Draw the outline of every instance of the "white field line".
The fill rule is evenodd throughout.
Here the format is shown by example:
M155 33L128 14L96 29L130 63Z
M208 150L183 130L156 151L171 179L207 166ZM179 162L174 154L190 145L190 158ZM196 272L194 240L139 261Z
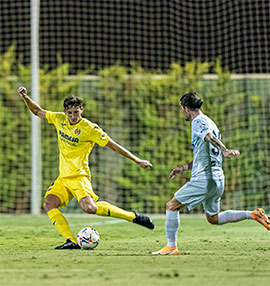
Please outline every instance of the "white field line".
M125 220L120 219L116 219L114 220L109 220L105 221L107 220L101 221L93 221L92 223L92 221L88 223L87 222L81 223L77 224L79 223L72 224L74 223L69 223L70 226L85 226L85 227L89 226L88 224L92 225L90 226L106 225L119 224L128 222Z
M86 214L73 214L63 213L66 218L84 218L94 219L96 218L106 220L114 220L121 221L121 219L117 219L110 217L106 217L94 215ZM44 217L48 215L44 214L39 215L25 214L0 214L0 217L6 218L11 217L35 217ZM154 219L165 219L167 215L163 214L144 214ZM180 212L180 217L184 218L193 217L204 217L204 214L186 214L188 213L182 214Z
M9 268L5 268L7 269L0 269L0 272L31 272L35 272L33 273L40 272L45 272L49 275L51 273L60 271L56 268L50 269L19 269ZM89 272L89 270L87 269L71 269L68 271L75 272ZM16 285L20 285L22 284L18 284Z
M118 219L107 217L102 217L98 216L99 220L100 221L92 221L79 223L68 223L72 226L82 226L86 227L90 225L90 226L107 225L119 224L123 223L127 223L128 221L122 219ZM82 218L84 219L86 218L93 219L98 217L96 215L78 214L74 214L76 215L68 214L70 215L66 215L66 217L71 218ZM202 214L180 214L180 218L187 219L185 218L192 217L199 217L203 218L205 216ZM153 220L158 219L165 219L167 215L163 214L151 214L147 216L151 217Z

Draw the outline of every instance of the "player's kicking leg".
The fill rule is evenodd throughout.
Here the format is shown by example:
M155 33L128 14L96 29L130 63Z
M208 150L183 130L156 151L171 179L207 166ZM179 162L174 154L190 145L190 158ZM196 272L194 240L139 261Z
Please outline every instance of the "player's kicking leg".
M86 213L99 215L100 216L106 216L123 219L145 227L150 229L154 229L154 225L151 218L148 217L138 213L134 212L127 211L120 208L109 203L102 201L94 202L93 198L90 196L89 196L82 198L79 202L81 207Z
M209 222L215 224L223 225L228 223L237 222L248 219L250 220L254 220L258 222L262 225L268 230L270 230L270 224L269 220L264 211L262 208L258 208L253 211L247 211L229 210L221 212L218 214L212 217L210 217L206 215ZM216 217L215 221L213 218L215 218Z
M229 210L221 212L213 216L206 214L207 219L209 223L214 224L221 225L229 223L238 222L244 220L254 220L258 222L262 225L268 230L270 230L270 224L269 220L264 211L262 208L258 208L253 211L247 211Z
M145 227L150 229L154 229L154 225L151 218L148 217L143 215L136 212L130 212L122 209L106 202L97 202L96 204L97 208L96 210L96 214L102 216L108 216L116 218L124 219L126 220Z

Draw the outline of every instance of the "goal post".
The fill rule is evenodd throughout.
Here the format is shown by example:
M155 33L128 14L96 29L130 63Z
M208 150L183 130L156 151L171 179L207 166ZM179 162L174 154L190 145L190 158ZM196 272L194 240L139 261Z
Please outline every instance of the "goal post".
M42 181L41 174L41 151L40 128L40 119L32 114L31 117L31 156L32 160L31 169L31 214L35 215L39 215L41 211L41 193L42 195L41 186ZM40 103L39 70L39 12L40 0L31 0L31 96L35 102Z

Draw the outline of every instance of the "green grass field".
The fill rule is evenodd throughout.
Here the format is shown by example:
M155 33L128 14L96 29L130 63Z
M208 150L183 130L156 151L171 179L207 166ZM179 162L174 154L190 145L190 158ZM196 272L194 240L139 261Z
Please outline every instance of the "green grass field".
M178 233L180 256L152 256L151 252L159 249L165 245L166 241L164 226L164 219L154 218L156 228L152 231L139 226L119 220L92 216L74 217L68 217L72 230L77 233L80 229L86 226L93 226L99 231L101 238L101 244L93 251L73 250L55 251L54 247L63 243L64 239L60 237L46 216L35 217L29 216L1 216L0 246L1 254L0 284L4 286L15 285L105 285L184 285L231 285L269 285L270 257L270 233L257 223L253 221L246 221L235 224L229 224L222 226L213 226L207 223L204 217L182 216L180 232Z

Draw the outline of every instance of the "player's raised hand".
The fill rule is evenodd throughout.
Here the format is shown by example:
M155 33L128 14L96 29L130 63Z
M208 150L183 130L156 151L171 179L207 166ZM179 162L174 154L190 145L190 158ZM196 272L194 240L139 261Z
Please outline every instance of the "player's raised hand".
M148 168L152 169L152 163L151 165L150 161L144 160L139 160L136 162L141 168L145 168L144 169Z
M22 87L19 87L17 91L21 97L23 97L27 96L27 89L25 87L21 86Z
M172 170L169 176L170 181L171 180L175 178L176 175L177 177L177 175L182 173L184 170L183 166L179 166L181 167L176 167L176 168Z
M241 153L237 150L226 150L222 152L223 156L226 157L236 156L237 158L240 154Z

